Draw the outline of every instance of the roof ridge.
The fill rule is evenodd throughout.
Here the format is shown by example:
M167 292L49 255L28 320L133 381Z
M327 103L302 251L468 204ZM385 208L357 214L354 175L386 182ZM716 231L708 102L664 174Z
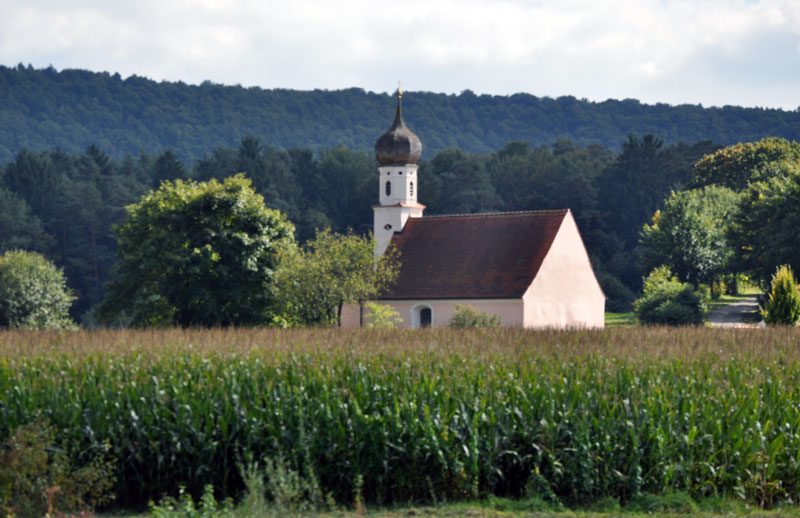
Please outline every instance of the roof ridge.
M460 218L467 217L502 216L507 215L516 215L533 214L544 215L548 214L557 215L564 214L571 209L566 208L564 209L527 210L523 211L503 211L479 213L459 213L435 215L426 215L421 219L430 219L439 218L458 217Z

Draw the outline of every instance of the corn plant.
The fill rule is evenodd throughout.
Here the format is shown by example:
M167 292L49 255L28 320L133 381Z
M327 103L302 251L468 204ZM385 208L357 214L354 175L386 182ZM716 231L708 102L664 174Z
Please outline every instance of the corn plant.
M198 498L210 483L221 498L239 496L245 488L240 466L253 459L282 459L283 466L313 483L304 492L332 496L339 505L354 505L356 495L367 504L470 499L489 496L539 499L556 508L562 504L587 504L611 498L624 503L645 494L738 497L763 506L800 499L800 356L795 329L741 330L640 328L566 332L505 329L461 330L239 330L42 333L9 332L0 334L0 439L42 414L55 426L78 466L89 461L91 451L108 443L117 462L115 494L120 505L132 508L181 490ZM281 488L267 473L266 487ZM272 464L272 476L282 473Z

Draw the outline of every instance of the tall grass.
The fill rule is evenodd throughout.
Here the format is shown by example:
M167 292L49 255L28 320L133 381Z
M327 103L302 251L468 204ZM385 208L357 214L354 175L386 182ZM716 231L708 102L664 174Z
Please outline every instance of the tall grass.
M0 436L7 437L15 427L44 414L70 443L82 445L72 453L78 460L109 439L118 462L118 502L124 506L138 506L185 486L197 496L212 483L220 496L237 495L244 486L236 466L248 462L281 459L300 474L312 477L340 503L351 503L358 480L365 501L383 503L464 499L486 495L538 497L580 504L611 496L625 501L640 494L685 491L695 495L724 495L745 498L763 505L800 498L800 357L796 345L799 336L795 330L636 329L596 331L452 330L407 331L266 330L46 332L8 332L0 334Z

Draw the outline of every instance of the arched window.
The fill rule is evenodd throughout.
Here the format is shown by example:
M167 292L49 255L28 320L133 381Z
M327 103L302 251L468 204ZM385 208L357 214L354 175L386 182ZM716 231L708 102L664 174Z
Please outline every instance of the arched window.
M391 194L391 181L388 181L388 179L385 185L385 192L386 196L390 196Z
M413 197L414 195L414 185L413 181L409 183L410 187L410 196Z

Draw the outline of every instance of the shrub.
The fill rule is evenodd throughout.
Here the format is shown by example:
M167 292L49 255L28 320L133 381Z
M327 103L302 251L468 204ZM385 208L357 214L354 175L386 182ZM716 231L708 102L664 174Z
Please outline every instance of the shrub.
M648 325L701 325L706 315L708 306L708 292L695 290L688 284L678 281L676 277L672 276L670 269L664 265L653 270L644 281L644 288L643 295L634 302L634 312L641 323Z
M41 421L36 421L31 424L20 426L3 446L0 452L0 512L21 518L31 517L52 516L54 511L63 512L92 511L95 506L109 502L114 496L109 492L115 481L114 470L105 453L107 446L96 454L88 465L78 468L73 466L65 450L55 445L55 433L52 427L47 426Z
M152 518L225 518L233 516L233 501L228 499L218 503L214 496L213 486L207 485L198 506L187 492L183 489L181 489L177 500L171 497L166 497L157 505L150 503L150 509Z
M393 328L398 324L402 323L402 319L397 311L391 306L369 301L365 305L367 312L366 318L370 321L364 326L368 328L387 329Z
M779 266L772 278L770 291L766 302L761 311L762 316L766 324L775 325L795 325L800 319L800 294L792 269L787 265Z
M489 314L485 312L479 312L473 307L469 305L456 304L455 310L451 318L448 323L449 327L462 328L497 327L500 325L500 318L495 314Z
M68 316L68 310L74 299L67 287L63 272L38 253L17 250L8 252L0 256L0 328L16 328L47 329L70 328L75 326Z

